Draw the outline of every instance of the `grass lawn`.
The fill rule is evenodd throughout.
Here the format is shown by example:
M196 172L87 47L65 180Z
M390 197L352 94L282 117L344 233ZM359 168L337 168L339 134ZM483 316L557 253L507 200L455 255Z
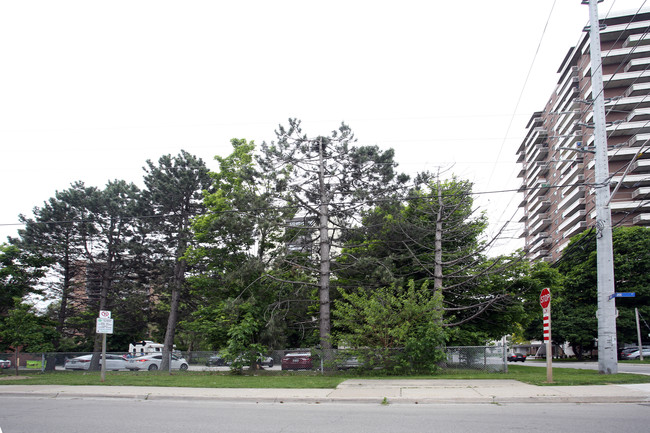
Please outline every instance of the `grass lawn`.
M620 373L616 375L601 375L597 371L563 368L553 369L554 384L546 384L546 369L513 365L509 365L507 374L499 373L488 373L471 370L447 370L435 375L403 376L369 375L371 374L357 375L351 373L324 375L314 372L258 372L253 375L235 375L225 372L175 372L171 374L160 372L106 372L106 381L102 384L99 372L34 372L22 373L29 377L25 379L12 379L12 375L7 372L0 374L0 385L20 384L29 385L94 385L117 386L153 386L223 388L334 388L344 380L357 378L372 379L466 379L512 379L536 385L584 385L607 384L650 383L650 376Z

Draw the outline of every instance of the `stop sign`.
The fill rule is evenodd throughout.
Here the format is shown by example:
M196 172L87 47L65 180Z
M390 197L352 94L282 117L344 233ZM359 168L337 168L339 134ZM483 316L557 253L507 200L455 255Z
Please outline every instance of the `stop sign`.
M550 290L548 288L544 288L541 292L540 297L540 304L543 309L545 309L549 307L551 298Z

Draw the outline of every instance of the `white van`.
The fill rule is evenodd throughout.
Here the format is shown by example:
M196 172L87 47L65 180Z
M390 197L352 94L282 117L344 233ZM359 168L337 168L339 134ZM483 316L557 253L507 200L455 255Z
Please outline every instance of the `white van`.
M133 356L139 356L145 354L162 353L164 345L159 343L154 342L149 340L144 340L136 342L129 344L129 353ZM173 349L174 353L178 352L174 344Z

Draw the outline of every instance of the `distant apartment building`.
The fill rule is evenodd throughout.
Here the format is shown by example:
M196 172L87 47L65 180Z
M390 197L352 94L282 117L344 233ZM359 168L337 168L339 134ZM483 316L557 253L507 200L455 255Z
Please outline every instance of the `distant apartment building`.
M518 177L522 179L521 185L523 216L525 247L529 259L553 262L559 258L573 236L596 225L594 178L594 149L590 54L589 34L585 31L577 46L570 48L560 66L558 84L543 110L533 114L526 127L527 133L517 152L517 162L522 165ZM638 13L622 14L601 19L601 42L610 180L611 202L612 226L650 225L650 9Z

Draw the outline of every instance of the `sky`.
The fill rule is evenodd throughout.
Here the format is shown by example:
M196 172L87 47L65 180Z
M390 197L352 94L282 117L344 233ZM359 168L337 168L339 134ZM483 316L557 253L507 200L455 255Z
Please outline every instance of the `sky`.
M230 155L232 138L271 142L278 125L298 117L309 136L327 135L344 121L355 133L357 144L393 148L400 171L412 174L426 170L473 181L477 208L486 211L490 222L489 237L508 223L492 254L508 253L522 246L519 203L516 152L526 132L525 125L534 111L542 110L558 81L557 70L569 48L577 43L590 14L580 0L474 0L438 2L427 0L329 0L153 1L35 0L0 2L0 243L18 232L18 214L32 216L32 209L77 181L102 188L110 180L121 179L141 185L146 161L185 150L202 158L213 171L219 168L213 157ZM635 11L645 4L644 0L604 0L598 12Z

